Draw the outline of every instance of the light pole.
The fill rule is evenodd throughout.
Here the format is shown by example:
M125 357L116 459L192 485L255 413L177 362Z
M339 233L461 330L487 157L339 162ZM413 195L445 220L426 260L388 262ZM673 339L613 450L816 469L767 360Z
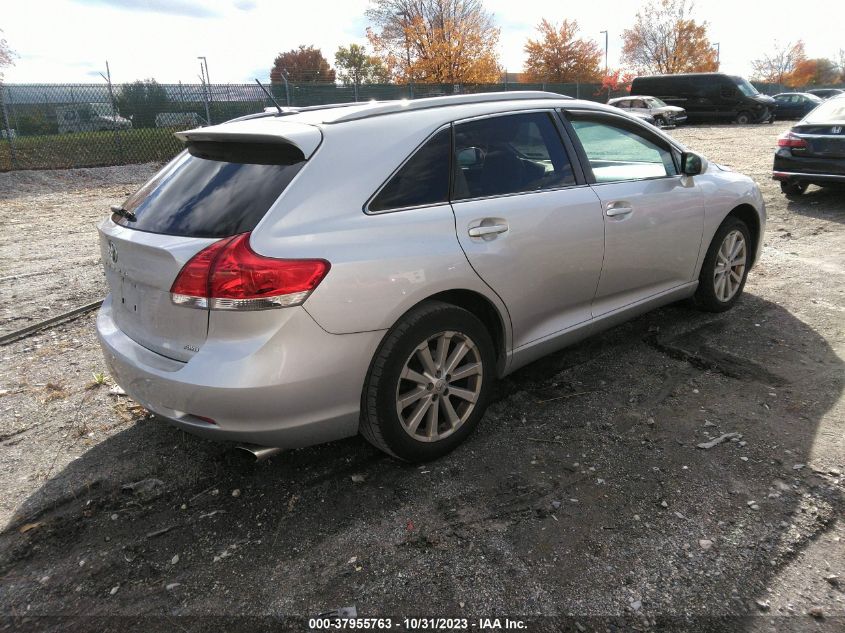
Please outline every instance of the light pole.
M608 31L600 31L600 33L605 35L605 77L608 73Z

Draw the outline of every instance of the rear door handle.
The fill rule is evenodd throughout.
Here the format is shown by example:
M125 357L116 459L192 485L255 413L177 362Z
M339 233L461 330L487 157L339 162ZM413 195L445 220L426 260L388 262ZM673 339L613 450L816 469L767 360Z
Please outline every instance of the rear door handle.
M494 224L492 225L487 225L477 226L469 229L468 233L470 237L479 237L494 236L505 232L509 230L508 224Z
M614 202L607 205L606 214L609 217L616 217L630 215L633 211L633 209L628 202Z

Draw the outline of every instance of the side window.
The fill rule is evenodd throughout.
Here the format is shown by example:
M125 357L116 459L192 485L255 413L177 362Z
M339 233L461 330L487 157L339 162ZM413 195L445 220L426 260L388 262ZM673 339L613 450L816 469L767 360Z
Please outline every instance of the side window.
M620 108L624 109L628 109L632 106L630 106L630 101L626 100L618 101L615 105Z
M631 107L634 108L639 109L643 109L647 108L643 100L634 100L632 103Z
M577 119L572 121L572 125L584 149L597 182L612 182L664 177L677 175L677 170L670 151L658 145L643 135L630 129L602 120Z
M415 152L393 176L368 206L370 211L377 212L409 207L448 202L451 130L447 128L437 133Z
M526 113L493 117L457 124L455 128L455 158L456 168L453 196L453 200L502 195L563 187L576 184L571 164L550 113Z

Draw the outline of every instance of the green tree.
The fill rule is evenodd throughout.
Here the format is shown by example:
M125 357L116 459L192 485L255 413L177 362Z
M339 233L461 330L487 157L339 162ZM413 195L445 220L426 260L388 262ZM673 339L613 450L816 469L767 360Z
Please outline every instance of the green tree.
M283 74L289 82L299 83L335 83L335 72L322 54L321 50L312 46L301 45L297 48L280 54L275 58L270 74L271 84L283 83Z
M389 83L389 73L387 68L378 57L369 55L365 47L353 43L346 47L340 46L335 55L335 65L337 69L337 75L343 84L348 86L353 85L359 86L363 84L380 83Z
M141 80L122 86L116 98L117 108L121 116L131 119L135 128L155 127L155 119L157 114L168 111L169 98L165 89L153 79Z

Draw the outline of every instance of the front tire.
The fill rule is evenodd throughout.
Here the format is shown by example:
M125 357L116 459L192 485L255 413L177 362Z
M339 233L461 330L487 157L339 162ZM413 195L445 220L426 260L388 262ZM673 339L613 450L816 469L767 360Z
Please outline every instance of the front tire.
M478 424L486 409L494 380L495 353L490 335L481 321L470 312L454 305L436 301L428 301L410 311L387 334L373 359L363 391L360 430L365 439L384 452L409 462L427 461L447 454L469 436Z
M711 243L703 264L699 279L699 284L693 299L696 306L700 309L711 312L722 312L728 310L736 303L743 291L752 255L750 233L746 224L737 218L730 215L718 229Z
M751 113L746 111L742 111L736 116L735 123L743 125L749 124L752 122L753 118Z

